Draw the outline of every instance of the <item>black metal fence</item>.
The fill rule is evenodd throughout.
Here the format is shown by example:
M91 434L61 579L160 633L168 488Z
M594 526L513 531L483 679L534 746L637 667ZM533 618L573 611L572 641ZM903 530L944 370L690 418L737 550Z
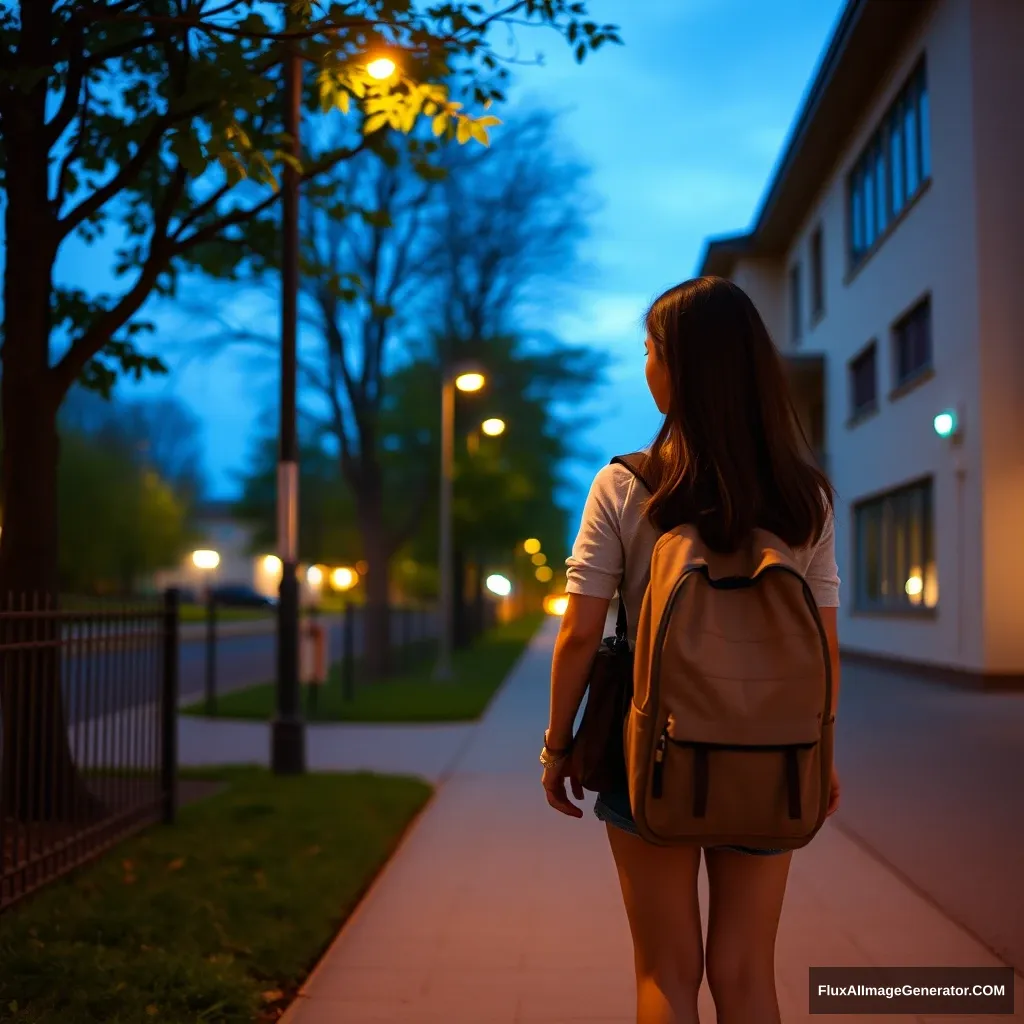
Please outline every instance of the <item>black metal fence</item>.
M163 601L101 607L29 597L9 598L0 604L0 910L94 856L137 829L158 820L172 821L175 813L176 725L179 617L177 595L171 591Z

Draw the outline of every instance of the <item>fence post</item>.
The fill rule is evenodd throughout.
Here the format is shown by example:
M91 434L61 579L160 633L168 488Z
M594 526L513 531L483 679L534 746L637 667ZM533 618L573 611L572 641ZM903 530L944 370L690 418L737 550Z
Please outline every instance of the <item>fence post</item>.
M179 591L172 587L165 592L164 610L162 703L161 713L162 723L161 787L164 823L171 824L175 821L177 806L177 720L179 657Z
M342 674L342 686L343 698L347 701L353 700L354 680L354 609L351 601L346 601L344 607L343 625Z
M212 592L207 595L206 622L206 660L205 683L205 709L208 716L214 715L216 710L216 659L217 637L217 614L215 597Z

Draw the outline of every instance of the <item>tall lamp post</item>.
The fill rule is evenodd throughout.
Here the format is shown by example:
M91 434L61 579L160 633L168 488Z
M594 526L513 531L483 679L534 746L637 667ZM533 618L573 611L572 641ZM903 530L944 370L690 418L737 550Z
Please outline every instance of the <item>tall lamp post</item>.
M457 391L474 392L481 390L486 382L484 375L476 370L453 371L446 368L442 386L441 475L439 519L440 523L439 547L441 620L439 634L439 654L434 675L439 681L453 678L452 655L454 644L454 594L452 497L455 448L455 400Z
M296 394L297 388L297 314L299 271L299 172L290 160L283 172L282 213L280 428L278 475L278 555L282 567L278 605L276 713L272 725L271 752L272 770L277 774L299 774L305 771L305 733L300 711L299 684L299 587L297 574L298 550L298 468ZM284 72L284 129L289 139L290 154L296 162L300 159L300 128L303 67L295 41L287 43Z

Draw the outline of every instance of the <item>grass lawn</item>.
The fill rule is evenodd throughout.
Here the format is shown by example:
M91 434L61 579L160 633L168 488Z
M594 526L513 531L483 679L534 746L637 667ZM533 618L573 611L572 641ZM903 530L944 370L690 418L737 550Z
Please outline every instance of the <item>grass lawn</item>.
M429 786L414 779L355 774L321 774L282 778L256 768L202 771L202 777L227 781L226 789L184 808L175 827L155 826L5 913L0 924L0 1020L20 1024L141 1024L243 1024L276 1020L428 797Z
M310 702L309 687L303 690L304 713L310 721L389 722L455 722L476 720L480 716L540 625L543 615L530 615L487 632L469 649L456 652L454 659L455 678L443 684L432 679L433 661L428 658L417 668L382 682L355 686L353 700L345 700L338 666L334 667L329 681L317 695L315 707ZM274 685L269 683L218 696L216 717L268 720L274 707ZM205 709L201 701L184 709L185 714L203 714Z

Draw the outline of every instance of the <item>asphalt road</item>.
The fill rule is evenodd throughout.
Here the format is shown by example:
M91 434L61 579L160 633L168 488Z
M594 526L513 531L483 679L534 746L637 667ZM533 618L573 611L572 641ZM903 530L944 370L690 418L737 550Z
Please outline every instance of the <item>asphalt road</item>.
M86 653L71 644L65 654L62 670L66 709L70 723L80 722L121 710L158 701L162 667L160 645L148 642L106 650L92 650ZM274 680L276 673L276 639L273 632L255 635L219 637L215 649L215 692L222 693ZM206 683L207 644L204 639L182 639L179 650L179 696L202 698ZM339 617L321 619L328 632L328 662L340 660L344 643L342 623ZM393 622L393 643L397 645L403 638L421 636L434 627L432 620L421 618L409 624L409 633L404 632L404 625L397 616ZM354 653L358 658L363 648L361 615L356 614L353 624Z
M842 802L834 820L1018 972L1024 967L1024 693L976 693L852 663L844 667L837 721L836 761L842 789Z

